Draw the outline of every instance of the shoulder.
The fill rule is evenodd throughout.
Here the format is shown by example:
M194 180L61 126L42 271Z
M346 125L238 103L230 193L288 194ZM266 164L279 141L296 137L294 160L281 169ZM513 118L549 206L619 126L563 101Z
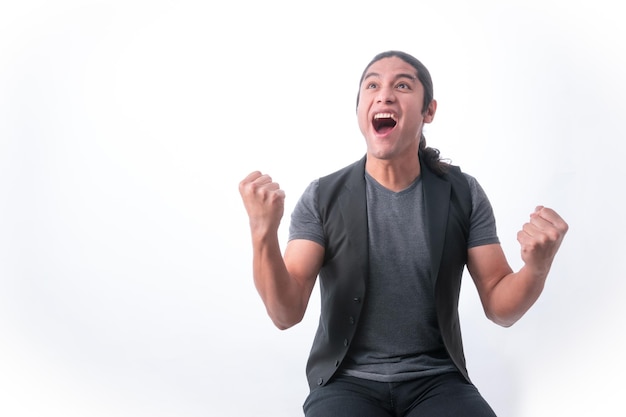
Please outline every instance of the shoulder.
M477 179L473 176L464 172L462 174L469 188L473 199L479 199L486 198L485 192Z
M469 217L472 209L473 191L472 193L471 179L474 178L462 171L461 167L454 165L448 165L448 166L444 173L440 178L450 184L452 190L451 197L452 202L460 207Z
M442 178L449 180L447 181L457 181L469 176L467 173L463 172L460 166L449 164L446 169L445 173Z
M468 174L462 171L460 167L455 165L449 164L446 168L444 174L437 177L451 184L453 188L459 192L469 192L472 177Z
M364 172L365 158L356 161L351 164L333 172L324 176L319 179L320 182L325 184L337 181L348 177L356 171L360 170Z
M319 188L320 198L326 197L329 199L333 199L337 193L347 189L348 190L356 188L360 185L364 185L365 157L362 158L362 159L323 177L319 178Z

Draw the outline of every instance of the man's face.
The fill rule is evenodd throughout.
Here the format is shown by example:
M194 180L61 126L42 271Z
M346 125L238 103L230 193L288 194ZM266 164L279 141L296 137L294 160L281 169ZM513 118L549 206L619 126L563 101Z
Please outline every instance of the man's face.
M432 121L436 108L436 103L434 99L424 114L422 110L424 92L422 84L418 79L416 70L409 64L397 57L382 58L370 66L365 75L360 87L360 95L357 111L358 122L360 129L366 140L368 155L375 158L388 160L403 156L410 152L417 153L423 124Z

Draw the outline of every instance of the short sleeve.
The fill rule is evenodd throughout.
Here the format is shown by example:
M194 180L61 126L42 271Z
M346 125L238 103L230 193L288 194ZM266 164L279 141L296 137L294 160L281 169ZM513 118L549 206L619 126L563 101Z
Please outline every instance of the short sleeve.
M498 238L495 218L491 204L485 192L476 179L469 175L464 173L469 185L471 191L472 205L472 213L470 219L470 228L468 242L468 248L489 244L500 243Z
M314 180L308 186L296 204L291 215L291 221L289 229L289 236L288 240L304 239L313 241L325 247L325 238L318 206L318 197L319 180Z

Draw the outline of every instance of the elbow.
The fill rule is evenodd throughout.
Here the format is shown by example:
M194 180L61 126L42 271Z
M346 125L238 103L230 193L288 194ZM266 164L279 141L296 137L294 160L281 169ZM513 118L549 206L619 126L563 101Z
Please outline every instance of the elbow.
M296 324L277 322L279 321L273 321L274 324L276 328L282 331L286 330L294 326Z
M279 315L273 314L269 311L269 315L275 327L282 331L282 330L286 330L296 325L302 321L304 315L292 315L294 316L286 315Z
M490 318L491 321L500 326L505 328L509 328L510 327L518 321L516 320L507 320L499 318Z
M282 320L272 319L272 321L276 328L277 328L282 331L290 328L294 326L300 322L300 320L294 321L288 321Z
M502 327L507 328L511 327L518 321L520 317L512 314L507 314L503 312L498 312L486 310L485 313L488 319L494 323Z

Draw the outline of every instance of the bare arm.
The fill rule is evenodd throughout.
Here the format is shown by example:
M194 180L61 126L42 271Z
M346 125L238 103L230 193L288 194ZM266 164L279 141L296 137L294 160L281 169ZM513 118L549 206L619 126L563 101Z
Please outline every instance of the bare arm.
M284 257L282 256L277 233L284 210L284 191L268 176L256 171L247 176L239 185L239 190L249 217L253 251L253 276L256 287L266 307L268 314L276 326L281 329L286 329L298 323L302 320L324 256L324 249L319 244L305 240L295 240L288 243Z
M468 250L468 269L476 285L486 315L497 324L507 327L519 320L537 300L543 290L545 282L555 256L568 229L567 223L553 210L545 207L538 207L517 235L521 248L521 255L525 265L517 272L512 271L500 246L496 244L476 247Z

